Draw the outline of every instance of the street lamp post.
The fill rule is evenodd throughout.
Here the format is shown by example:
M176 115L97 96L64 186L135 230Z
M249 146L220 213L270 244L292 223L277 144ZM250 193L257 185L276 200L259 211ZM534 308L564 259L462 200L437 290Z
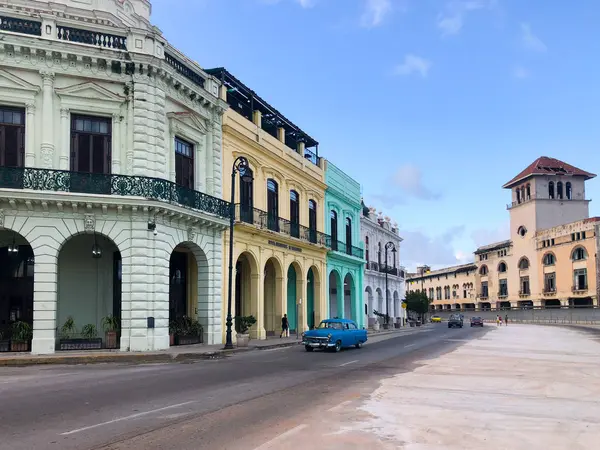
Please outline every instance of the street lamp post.
M226 323L226 338L225 349L233 349L232 334L232 294L233 262L233 240L235 216L235 183L236 175L239 171L242 181L248 182L253 180L252 176L249 170L249 164L247 158L240 156L235 159L233 164L231 176L230 216L229 233L229 268L227 314Z
M389 301L388 280L388 250L391 250L395 255L396 251L395 244L390 240L385 246L385 278L386 300L386 325L389 329Z

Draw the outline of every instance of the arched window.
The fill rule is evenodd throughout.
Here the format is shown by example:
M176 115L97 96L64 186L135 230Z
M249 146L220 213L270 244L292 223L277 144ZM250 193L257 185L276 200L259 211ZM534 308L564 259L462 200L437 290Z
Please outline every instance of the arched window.
M556 198L555 197L554 190L554 182L550 181L548 187L549 198L552 199Z
M573 250L571 257L572 260L575 261L583 260L587 259L587 253L584 247L578 247Z
M554 265L556 261L555 255L552 253L546 253L543 257L543 263L545 266Z
M531 198L531 188L530 184L527 184L526 187L526 200L530 200Z
M572 198L572 186L570 182L567 182L566 185L566 199L571 200Z
M310 199L308 203L309 209L309 240L313 243L317 243L317 204L314 200Z
M332 250L338 250L338 229L337 212L331 209L330 214L330 220L331 240Z
M525 200L525 188L522 186L520 189L521 193L521 197L524 202Z
M560 180L558 183L557 181L557 197L558 199L562 199L563 197L563 184Z
M516 195L517 203L520 204L522 200L521 197L521 191L518 187L516 190Z
M350 255L352 254L352 222L351 218L347 217L345 222L346 247L346 253Z
M520 226L517 231L520 236L523 237L526 235L527 231L527 230L524 226Z
M503 273L507 271L507 266L505 262L500 262L498 266L498 271L499 273Z
M488 269L486 265L482 265L479 271L479 274L484 276L488 274Z
M527 270L529 267L529 260L525 257L523 257L519 262L518 266L520 270Z
M272 179L267 179L267 213L268 229L278 232L279 230L278 200L278 185L276 181Z
M290 232L293 237L299 238L300 229L299 224L299 215L300 211L299 194L294 190L290 190L290 218L291 226Z

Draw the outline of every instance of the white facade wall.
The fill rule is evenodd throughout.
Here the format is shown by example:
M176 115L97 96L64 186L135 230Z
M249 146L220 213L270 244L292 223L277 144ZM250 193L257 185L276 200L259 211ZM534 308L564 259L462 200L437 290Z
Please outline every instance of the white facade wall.
M393 242L397 251L396 256L396 266L403 275L404 269L400 263L400 245L402 238L398 235L396 227L392 227L390 221L378 216L374 208L370 208L368 217L363 213L360 220L361 232L361 237L369 254L369 260L365 266L364 285L364 301L367 313L365 322L372 326L376 318L372 310L388 314L392 317L406 320L406 311L400 307L405 297L405 281L404 276L387 275L387 283L389 294L389 304L386 300L386 276L371 263L378 263L378 244L381 243L382 252L380 261L385 265L385 246L389 241ZM393 266L392 254L388 251L388 265ZM382 226L379 221L382 220Z
M71 114L110 117L112 126L110 173L175 180L174 137L180 137L194 144L195 190L222 198L222 115L227 105L217 97L219 83L167 43L157 30L149 25L150 2L143 0L123 2L113 0L93 0L45 2L15 0L9 9L0 5L0 15L43 22L41 37L0 31L0 105L26 108L25 167L68 171L71 167ZM169 260L174 247L183 243L194 252L198 265L198 319L204 325L205 343L213 344L221 341L222 233L228 221L216 215L130 195L101 195L58 192L54 182L47 191L0 188L0 231L13 230L27 240L34 250L35 261L33 353L50 353L54 352L56 331L71 304L75 315L80 308L75 297L81 294L80 284L89 282L89 271L69 259L59 270L58 261L69 257L60 253L69 239L82 233L105 235L115 244L122 256L122 326L121 349L138 351L163 349L169 347ZM127 37L127 51L57 40L57 24ZM165 51L205 78L204 89L165 62ZM107 306L101 298L82 320L96 323ZM62 272L78 277L77 282L58 279ZM148 231L148 222L156 222L157 236ZM148 328L148 317L155 317L155 328ZM112 69L113 62L120 62L120 73Z

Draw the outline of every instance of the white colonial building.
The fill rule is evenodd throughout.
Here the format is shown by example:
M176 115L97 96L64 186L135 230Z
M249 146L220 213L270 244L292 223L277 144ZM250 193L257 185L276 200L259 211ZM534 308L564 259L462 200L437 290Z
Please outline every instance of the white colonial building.
M70 341L71 348L93 347L94 335L108 342L102 327L107 317L120 319L119 343L120 350L142 351L168 348L177 321L188 317L200 323L205 344L221 342L222 234L228 223L229 204L222 199L222 150L221 119L227 104L218 98L220 83L170 45L150 20L151 5L148 0L12 0L0 3L0 333L0 340L23 338L15 324L32 326L32 353L53 353L66 338L87 338L82 347Z
M392 224L390 217L383 217L382 213L377 213L375 208L366 207L363 202L360 222L362 239L365 244L365 256L366 262L364 280L364 292L365 314L367 318L365 322L372 326L377 319L374 310L382 314L388 314L391 319L396 326L403 326L406 322L406 312L402 307L402 302L405 298L405 270L399 263L400 244L403 240L399 235L397 224ZM383 325L384 319L380 317L379 322Z

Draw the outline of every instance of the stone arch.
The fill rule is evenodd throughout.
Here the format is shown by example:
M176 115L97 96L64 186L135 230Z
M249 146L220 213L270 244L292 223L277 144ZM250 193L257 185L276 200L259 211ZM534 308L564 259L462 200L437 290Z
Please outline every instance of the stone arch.
M542 265L544 266L548 266L555 265L557 261L556 255L551 251L545 252L542 258Z
M351 319L358 323L358 318L355 311L356 310L355 306L356 288L357 290L356 282L352 274L349 270L344 276L343 285L343 317L347 319Z
M587 250L584 246L580 245L576 245L572 250L570 256L570 258L572 262L583 261L587 259L588 257L588 252Z
M393 307L394 317L396 318L401 317L401 308L400 299L398 291L395 290L393 293Z
M364 307L365 323L367 327L371 325L370 319L373 315L374 303L374 298L373 291L371 286L366 286L364 293Z
M259 315L259 308L258 295L260 287L260 278L258 261L252 251L245 250L240 252L238 256L235 260L234 271L234 277L232 314L237 332L237 322L236 317L249 316L254 316L258 321ZM258 328L255 324L249 331L252 338L259 338Z
M381 288L377 287L379 288L376 288L376 307L378 312L380 313L384 313L385 309L385 299Z
M115 316L120 320L122 315L122 294L123 274L122 253L118 245L108 236L101 232L74 232L57 246L57 285L56 328L60 339L81 337L81 333L84 327L93 327L97 338L101 338L102 322L104 317ZM61 330L70 317L73 321L74 329ZM111 348L117 347L117 341L109 343ZM58 349L63 349L59 339ZM108 342L104 340L102 345L106 346Z
M298 315L299 301L302 295L304 282L303 275L303 270L301 264L294 260L289 264L287 272L287 288L286 293L287 297L286 306L286 312L288 319L289 327L291 332L296 331L298 326Z
M283 312L282 286L283 278L283 266L280 259L276 256L271 256L265 261L261 275L263 278L263 303L262 328L265 330L266 336L275 336L280 328L280 323Z
M328 280L328 318L343 318L343 307L344 291L342 279L340 272L336 269L332 269L329 273Z

